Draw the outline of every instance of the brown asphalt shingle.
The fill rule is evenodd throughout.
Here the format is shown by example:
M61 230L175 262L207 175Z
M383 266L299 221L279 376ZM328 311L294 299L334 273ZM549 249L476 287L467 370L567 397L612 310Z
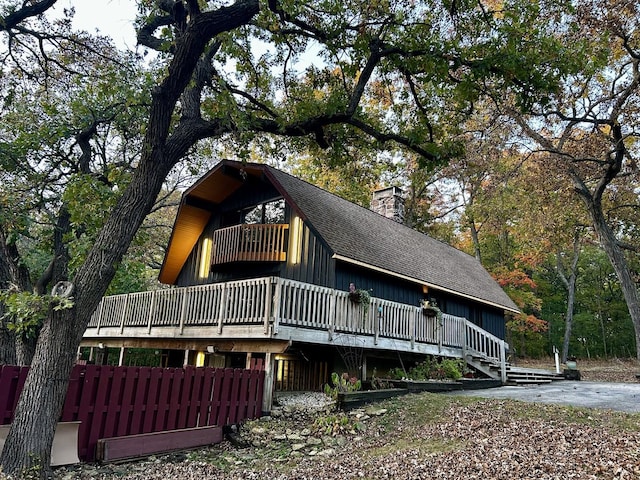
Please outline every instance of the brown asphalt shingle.
M269 166L264 167L284 193L299 210L303 217L324 240L335 254L407 277L511 310L518 311L517 307L498 284L475 258L446 244L360 206L352 203L302 180Z

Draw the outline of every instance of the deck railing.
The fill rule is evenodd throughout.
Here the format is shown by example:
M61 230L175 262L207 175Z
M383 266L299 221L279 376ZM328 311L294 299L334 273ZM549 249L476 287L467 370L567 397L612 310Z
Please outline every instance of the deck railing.
M150 332L153 328L172 327L181 333L188 327L215 326L220 334L226 326L263 326L264 335L277 335L280 328L284 326L327 331L330 337L345 333L373 337L376 344L380 338L389 338L436 345L459 349L464 353L479 353L491 359L504 362L505 342L463 318L445 314L439 318L434 315L425 315L421 307L398 303L373 297L368 305L354 303L347 292L276 277L266 277L247 280L111 296L103 299L89 322L88 328L99 335L100 329L109 328L112 335L115 327L122 335L127 327L143 328Z
M242 224L216 230L213 236L212 265L238 261L286 261L286 233L289 224Z

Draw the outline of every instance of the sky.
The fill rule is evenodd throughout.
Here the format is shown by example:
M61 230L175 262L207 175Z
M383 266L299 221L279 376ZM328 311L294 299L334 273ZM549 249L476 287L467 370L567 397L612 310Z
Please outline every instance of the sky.
M102 34L112 37L117 46L122 48L127 47L135 50L136 43L133 22L137 13L135 0L61 0L56 3L56 10L61 12L65 8L75 7L74 26L92 33L98 30Z

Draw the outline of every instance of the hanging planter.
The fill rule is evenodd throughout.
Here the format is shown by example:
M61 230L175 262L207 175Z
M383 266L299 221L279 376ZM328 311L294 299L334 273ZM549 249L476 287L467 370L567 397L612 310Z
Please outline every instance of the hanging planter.
M435 317L440 321L442 317L442 311L440 310L435 302L431 302L427 300L422 300L421 305L422 311L425 316Z
M371 298L369 291L362 289L357 289L357 290L349 292L349 298L352 302L356 304L360 304L369 305Z

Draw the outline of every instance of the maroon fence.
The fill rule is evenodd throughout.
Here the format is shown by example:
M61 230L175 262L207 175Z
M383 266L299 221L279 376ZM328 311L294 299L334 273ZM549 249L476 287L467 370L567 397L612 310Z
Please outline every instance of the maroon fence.
M76 365L72 372L60 422L80 421L78 444L78 455L82 460L91 461L95 459L96 444L98 439L205 426L236 424L261 415L264 378L264 370L219 369L202 367L168 368L124 367L85 365ZM27 375L28 367L2 366L0 370L0 424L9 424L12 420L15 408Z

